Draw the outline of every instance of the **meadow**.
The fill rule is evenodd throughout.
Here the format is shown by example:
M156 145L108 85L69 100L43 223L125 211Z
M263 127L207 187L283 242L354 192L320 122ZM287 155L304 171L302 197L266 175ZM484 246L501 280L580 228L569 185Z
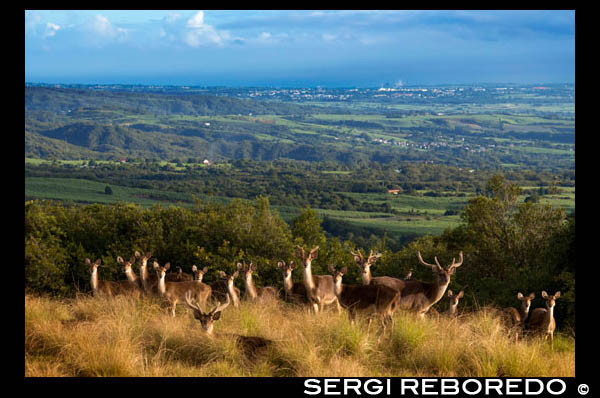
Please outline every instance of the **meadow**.
M346 314L330 309L315 316L303 308L273 301L261 304L244 301L239 308L227 307L215 325L216 338L208 338L188 309L178 306L176 318L170 317L157 299L145 297L138 301L122 296L109 299L80 294L73 299L59 299L25 294L25 377L45 376L182 377L228 377L232 376L255 377L377 377L410 376L456 377L465 376L496 377L575 377L575 339L563 333L555 333L554 350L540 338L525 338L516 342L508 336L496 312L490 308L462 314L457 318L448 317L417 319L411 314L396 312L394 325L382 333L375 322L369 329L364 318L351 325ZM236 342L237 334L271 339L273 343L262 351L250 352L241 348Z

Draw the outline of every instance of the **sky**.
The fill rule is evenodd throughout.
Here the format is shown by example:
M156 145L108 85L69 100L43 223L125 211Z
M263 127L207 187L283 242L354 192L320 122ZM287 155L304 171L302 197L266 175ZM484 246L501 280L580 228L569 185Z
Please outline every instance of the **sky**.
M196 86L345 87L365 87L489 83L537 84L542 83L575 83L575 10L423 10L56 10L25 10L25 81L34 83L127 84L191 85Z

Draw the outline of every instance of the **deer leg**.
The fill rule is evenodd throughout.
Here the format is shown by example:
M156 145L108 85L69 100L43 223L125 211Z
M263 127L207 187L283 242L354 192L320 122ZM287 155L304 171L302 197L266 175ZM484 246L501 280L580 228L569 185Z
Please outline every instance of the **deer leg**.
M316 303L314 303L312 304L313 308L315 314L318 314L319 310L319 305Z

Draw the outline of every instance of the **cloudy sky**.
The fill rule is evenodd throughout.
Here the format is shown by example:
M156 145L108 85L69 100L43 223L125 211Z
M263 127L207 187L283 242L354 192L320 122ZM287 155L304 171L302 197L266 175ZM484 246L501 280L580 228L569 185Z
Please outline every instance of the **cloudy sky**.
M575 11L569 10L468 11L316 10L249 11L217 10L132 10L25 10L25 82L70 83L174 84L178 85L279 86L377 87L383 84L458 84L490 82L505 83L532 83L575 82Z

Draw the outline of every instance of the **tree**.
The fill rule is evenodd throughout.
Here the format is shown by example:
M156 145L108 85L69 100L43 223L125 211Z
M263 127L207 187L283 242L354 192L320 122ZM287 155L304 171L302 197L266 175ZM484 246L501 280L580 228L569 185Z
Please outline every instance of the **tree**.
M312 247L317 246L324 247L326 240L325 234L321 226L322 219L318 217L317 213L307 205L305 209L295 218L290 223L291 231L296 243L302 246Z
M114 194L113 193L112 189L111 187L107 185L105 188L105 194L110 195Z

